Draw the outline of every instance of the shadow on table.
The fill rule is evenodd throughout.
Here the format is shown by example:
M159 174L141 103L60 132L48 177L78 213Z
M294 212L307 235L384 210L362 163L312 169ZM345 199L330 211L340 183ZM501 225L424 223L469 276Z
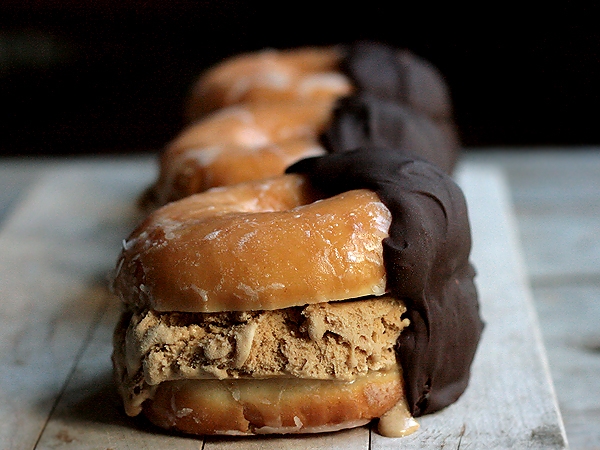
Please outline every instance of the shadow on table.
M130 417L125 414L119 394L112 378L112 372L107 371L85 384L77 387L76 391L68 394L74 398L66 402L61 402L53 417L64 425L75 428L89 427L89 429L101 429L106 430L114 427L123 428L149 433L156 433L161 431L142 417Z

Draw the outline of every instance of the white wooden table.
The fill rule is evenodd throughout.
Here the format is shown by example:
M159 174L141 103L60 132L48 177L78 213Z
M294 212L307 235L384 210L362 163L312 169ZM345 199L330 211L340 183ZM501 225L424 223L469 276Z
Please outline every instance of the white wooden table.
M69 160L0 160L0 383L0 449L31 449L70 448L74 449L169 448L185 449L302 448L386 449L397 448L515 448L560 449L568 447L559 405L575 411L569 402L556 397L551 374L563 384L576 384L568 373L572 366L549 366L531 292L552 296L558 279L551 269L564 275L564 271L535 262L536 252L521 252L517 220L528 205L513 207L513 202L525 204L535 179L521 180L524 199L514 195L515 169L523 169L518 156L511 159L504 154L467 154L456 176L467 194L474 237L473 259L478 271L478 283L486 329L474 363L471 384L460 401L437 414L420 418L421 430L405 439L385 439L366 427L324 435L265 438L193 438L162 433L141 420L127 418L123 414L111 380L111 336L119 306L106 290L106 275L113 265L122 241L139 218L134 201L155 175L154 158L126 158ZM553 346L548 355L562 360L560 334L570 332L563 319L569 312L565 304L543 307L554 300L542 301L541 317L551 323L560 322L555 333L546 334L546 343ZM582 448L593 448L599 435L587 430L573 432ZM586 304L588 291L580 286L574 291L565 287L565 296L579 304ZM520 234L533 241L541 238L531 223ZM597 359L599 341L584 341ZM580 271L569 276L594 278L595 273L581 275ZM594 404L594 394L580 396ZM589 409L577 417L585 422ZM596 330L590 313L590 333ZM535 290L531 291L529 275L533 278Z
M541 327L557 395L571 449L600 450L600 306L600 147L575 149L569 148L540 149L533 151L526 149L513 149L509 152L502 149L469 155L469 160L490 163L503 171L510 187L516 217L518 224L527 272Z

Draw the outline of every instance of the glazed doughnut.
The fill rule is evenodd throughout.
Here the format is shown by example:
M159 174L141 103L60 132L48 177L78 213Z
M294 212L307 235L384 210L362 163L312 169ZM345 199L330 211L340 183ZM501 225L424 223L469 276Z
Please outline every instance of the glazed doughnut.
M290 102L320 100L331 101L351 93L353 89L349 78L339 71L339 64L342 58L342 51L341 47L308 47L281 50L273 49L265 49L258 52L247 53L231 57L205 71L194 84L186 106L186 119L191 122L214 110L237 103L270 102Z
M149 216L140 229L132 235L125 245L116 285L123 301L133 303L140 301L140 294L130 286L143 286L143 302L158 311L211 312L222 311L269 310L313 303L384 294L385 284L381 242L386 235L390 220L389 212L372 191L357 190L313 203L303 178L289 175L265 181L239 185L170 203ZM196 255L202 255L203 270L197 270ZM297 253L290 262L290 249Z
M331 116L332 102L324 101L234 105L214 112L203 119L187 127L169 144L161 155L159 177L152 189L152 203L161 205L213 187L227 185L279 175L291 164L306 157L324 154L325 150L318 141L318 137L327 126Z
M450 177L433 164L387 148L367 147L305 159L288 169L290 173L275 178L216 188L171 203L153 212L124 243L112 287L126 308L115 331L113 359L116 380L128 415L143 413L158 426L192 433L217 434L300 433L335 430L360 425L379 417L380 433L391 436L407 435L418 426L411 417L434 412L456 401L467 386L471 366L482 328L469 257L471 241L464 195Z
M352 382L320 380L283 379L266 383L262 380L232 380L228 381L208 380L180 380L166 383L157 389L152 402L145 406L144 412L153 423L167 429L174 429L195 434L226 434L230 435L257 434L317 433L328 432L365 425L375 418L382 417L402 399L402 378L396 373L382 372L367 375ZM403 432L409 435L418 424L406 414L407 425Z

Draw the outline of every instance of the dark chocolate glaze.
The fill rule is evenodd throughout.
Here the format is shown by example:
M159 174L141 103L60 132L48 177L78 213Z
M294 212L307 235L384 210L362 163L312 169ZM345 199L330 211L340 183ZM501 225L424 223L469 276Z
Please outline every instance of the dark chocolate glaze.
M453 172L460 150L460 140L452 115L450 98L447 86L440 73L425 60L416 56L409 51L394 48L385 44L368 41L359 41L345 47L344 56L340 64L341 69L353 82L355 90L353 95L339 99L335 105L329 126L321 135L322 144L331 154L366 146L386 147L391 151L399 149L425 159L448 173Z
M404 374L406 395L411 413L416 416L434 412L456 401L467 387L470 369L483 327L474 280L475 271L469 262L471 236L466 204L462 191L450 177L434 165L400 151L390 152L387 148L365 147L359 149L312 158L305 159L288 168L288 172L305 173L313 184L329 196L353 189L366 188L375 191L392 213L392 221L388 237L383 242L388 292L406 302L410 326L402 332L398 344L398 355Z
M391 151L399 148L421 157L435 164L447 173L452 173L456 163L460 149L459 140L454 125L449 121L434 121L426 115L417 113L407 105L389 100L382 100L364 92L338 100L332 114L330 125L321 135L321 142L328 151L334 153L369 145L387 148Z
M406 49L398 49L380 42L364 41L358 41L345 47L345 54L340 68L351 80L359 92L367 93L375 97L409 105L412 109L436 119L452 117L452 108L449 88L444 78L437 68L428 61L418 56Z

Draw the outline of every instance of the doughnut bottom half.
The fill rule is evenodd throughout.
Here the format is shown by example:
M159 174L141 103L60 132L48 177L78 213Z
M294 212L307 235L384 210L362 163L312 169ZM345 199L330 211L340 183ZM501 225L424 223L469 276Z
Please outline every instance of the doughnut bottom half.
M153 423L163 428L194 434L220 434L229 435L311 433L334 431L363 425L382 416L396 405L403 397L402 378L399 370L390 370L383 372L372 372L351 382L328 380L312 380L292 378L270 379L200 380L178 380L161 383L157 388L152 399L144 403L144 414Z

